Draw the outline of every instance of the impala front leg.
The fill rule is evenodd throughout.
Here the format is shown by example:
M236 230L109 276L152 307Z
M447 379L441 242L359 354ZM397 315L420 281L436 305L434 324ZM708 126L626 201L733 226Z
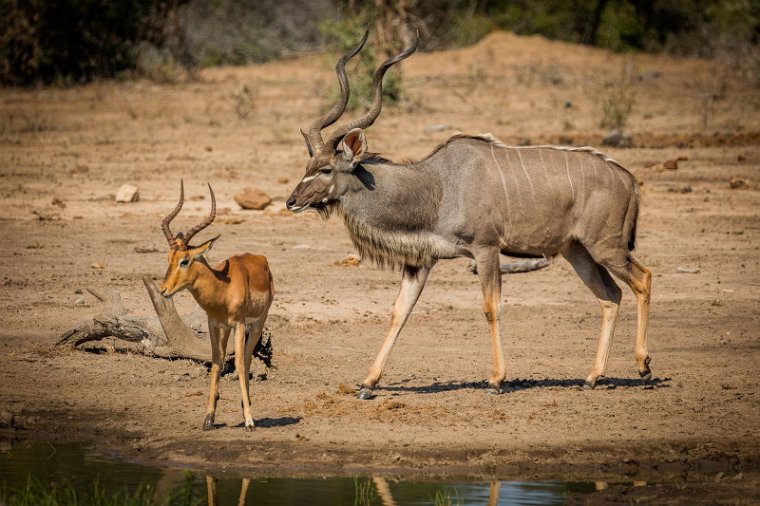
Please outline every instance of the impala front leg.
M224 362L228 338L230 333L229 329L220 329L210 321L208 326L211 344L212 356L212 363L210 375L211 379L207 408L207 414L203 426L203 430L210 430L214 428L215 413L219 396L219 382Z
M235 327L235 366L238 374L241 391L245 428L249 430L254 430L254 422L251 413L250 399L248 391L248 372L245 367L246 363L246 344L245 333L246 327L244 323L238 323Z
M395 303L392 315L390 328L376 359L362 385L358 394L359 399L366 400L372 397L372 391L382 375L389 354L410 313L417 301L426 281L432 266L417 268L406 266L403 271L403 275L400 290Z

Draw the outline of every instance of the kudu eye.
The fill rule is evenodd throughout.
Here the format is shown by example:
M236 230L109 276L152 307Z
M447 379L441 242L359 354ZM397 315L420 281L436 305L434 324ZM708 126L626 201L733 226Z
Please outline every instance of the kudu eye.
M184 257L186 258L182 258L179 262L179 267L184 268L188 267L190 265L191 261L189 257Z

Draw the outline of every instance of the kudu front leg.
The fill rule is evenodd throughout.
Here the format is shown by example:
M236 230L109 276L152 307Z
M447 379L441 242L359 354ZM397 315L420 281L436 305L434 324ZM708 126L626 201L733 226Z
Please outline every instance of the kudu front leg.
M501 272L499 261L499 251L497 250L483 255L476 259L478 275L483 293L483 310L488 322L492 348L492 374L488 381L491 393L498 394L502 392L501 386L506 373L500 330Z
M394 307L389 331L375 360L360 388L358 398L364 400L372 398L372 391L381 377L390 352L411 311L416 303L428 277L431 267L414 268L408 266L404 268L400 289Z

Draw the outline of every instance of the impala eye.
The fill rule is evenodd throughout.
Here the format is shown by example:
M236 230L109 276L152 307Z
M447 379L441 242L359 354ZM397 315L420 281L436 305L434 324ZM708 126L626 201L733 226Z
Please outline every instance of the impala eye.
M190 258L189 257L185 257L179 261L179 266L183 268L185 268L189 266L191 262Z
M328 166L326 166L319 169L322 174L330 174L332 171L332 167Z

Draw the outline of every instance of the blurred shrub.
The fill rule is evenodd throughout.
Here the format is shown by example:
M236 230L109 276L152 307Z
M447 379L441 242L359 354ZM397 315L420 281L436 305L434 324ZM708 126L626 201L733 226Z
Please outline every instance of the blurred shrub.
M0 0L0 83L16 85L25 85L39 83L73 83L90 80L96 76L114 76L120 71L135 67L133 46L139 40L156 40L161 38L161 30L156 30L155 21L165 13L168 4L154 0Z
M347 110L356 110L371 100L373 79L376 68L380 63L376 57L377 48L371 38L361 52L353 58L347 68L347 72L349 77L350 93ZM361 39L365 31L375 17L372 7L366 7L361 10L353 12L352 16L345 16L338 20L326 20L320 26L320 30L332 48L337 52L344 53L354 48ZM398 65L388 70L383 80L383 101L385 105L397 103L402 99L401 82ZM337 100L340 94L340 90L337 83L327 88L326 101L333 102ZM336 63L331 61L331 66Z
M195 64L204 67L222 64L241 64L253 62L265 62L285 54L304 51L318 46L322 39L319 27L322 20L338 13L333 0L192 0L180 8L187 51Z
M635 86L636 76L635 65L633 60L628 60L621 69L620 77L616 80L604 83L600 95L602 114L601 127L606 128L622 130L627 123L628 119L633 111L636 99L636 90Z

